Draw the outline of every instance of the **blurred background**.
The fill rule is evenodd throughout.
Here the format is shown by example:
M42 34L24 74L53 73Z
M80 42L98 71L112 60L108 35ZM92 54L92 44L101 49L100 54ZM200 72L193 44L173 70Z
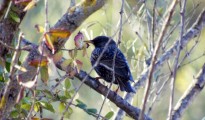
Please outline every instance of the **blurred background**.
M153 13L153 0L147 0L145 5L141 4L138 0L125 0L124 7L123 21L122 42L119 47L128 59L132 74L137 82L137 78L147 66L145 61L150 57L150 32L151 27L149 24L151 21L151 17ZM73 40L75 35L80 31L82 32L87 40L93 39L95 37L101 35L105 35L113 37L116 42L119 38L118 33L120 18L121 0L108 0L104 7L93 14L70 36L65 46L66 49L73 49L75 45ZM179 100L182 95L193 81L193 80L201 68L205 61L204 53L205 53L204 41L205 35L205 30L203 30L199 36L189 42L183 50L179 61L181 61L188 52L193 48L193 49L186 59L182 61L181 66L177 72L177 76L175 94L175 103ZM37 32L34 26L37 24L44 26L45 17L44 6L44 1L41 0L34 9L29 10L21 25L21 29L25 35L26 39L38 44L42 35ZM163 120L167 117L170 92L170 81L169 79L163 90L156 100L149 114L151 118L158 120ZM202 120L205 116L205 91L203 90L188 108L182 117L182 120ZM90 108L95 108L99 110L102 104L104 97L87 86L83 85L76 98L82 101ZM69 0L48 0L49 7L48 16L50 26L53 26L57 21L68 9L70 2ZM176 24L180 22L179 5L176 8L169 30L163 43L163 48L160 54L167 50L174 42L179 39L180 33L180 25ZM192 26L200 12L204 9L205 4L205 0L187 0L186 13L186 25L185 32ZM168 78L170 71L168 64L164 64L160 69L155 72L153 80L152 91L148 103L148 107L152 105L152 101L156 95L156 91L161 87L163 82ZM170 4L170 0L157 0L156 13L156 19L157 23L155 33L155 37L154 41L156 42L163 21L162 17L163 17ZM94 120L95 118L77 107L72 106L73 112L67 119L74 120ZM81 51L78 52L77 58L83 62L83 66L82 70L89 71L91 67L90 60L90 54L94 47L90 46L87 50L87 56L83 57ZM49 71L50 77L48 86L39 83L39 88L44 89L48 89L55 83L55 79L60 75L66 74L58 69L59 74L57 74L56 70L50 69ZM62 114L59 108L59 102L53 102L56 113L53 113L45 110L44 115L46 117L55 119L59 119ZM141 104L144 91L144 87L141 87L134 97L133 105L141 108ZM110 111L113 111L116 115L118 108L111 102L107 100L105 105L101 114L103 116ZM72 88L76 88L81 82L75 78L72 80ZM168 62L172 69L174 56ZM68 58L68 52L64 51L63 54L65 58ZM97 77L97 74L93 71L90 76ZM123 120L132 120L127 115ZM168 34L175 25L176 27L171 34ZM21 56L22 61L26 57L26 53ZM125 96L124 92L119 91L118 94ZM62 84L58 89L65 89ZM117 86L113 86L113 90L117 90ZM76 0L77 4L81 0Z

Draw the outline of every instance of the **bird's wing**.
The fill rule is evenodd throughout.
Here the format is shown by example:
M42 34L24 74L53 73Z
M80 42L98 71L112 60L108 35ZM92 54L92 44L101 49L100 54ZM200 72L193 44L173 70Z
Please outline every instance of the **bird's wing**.
M122 52L118 49L117 48L117 52L115 62L115 74L116 74L121 77L126 79L129 80L133 81L133 80L128 64L126 59ZM106 51L101 59L99 64L104 65L105 65L110 68L112 69L113 62L113 58L115 53L115 49L111 49Z

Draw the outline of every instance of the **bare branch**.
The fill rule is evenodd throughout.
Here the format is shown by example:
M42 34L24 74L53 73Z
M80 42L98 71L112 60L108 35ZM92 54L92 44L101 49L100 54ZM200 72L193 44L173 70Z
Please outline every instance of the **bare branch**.
M184 34L182 39L181 40L182 46L181 44L182 49L181 47L182 50L192 38L194 38L199 35L202 29L204 29L205 25L205 10L203 10L196 21L190 29ZM173 55L176 50L179 43L179 40L177 40L161 57L156 61L155 65L155 69L156 69L160 66ZM147 70L144 70L138 79L139 79L138 82L135 83L134 87L136 91L141 87L139 86L143 86L146 80L149 70L150 69L145 69ZM127 93L125 97L125 98L127 101L131 101L134 95L134 94Z
M144 119L142 119L142 115L143 115L146 108L146 103L148 98L150 87L151 87L152 75L154 71L155 67L155 63L157 59L158 54L160 47L161 44L164 36L170 23L172 16L174 12L175 7L177 3L177 0L174 0L171 4L169 9L168 12L169 12L167 17L166 18L164 23L162 27L162 30L157 41L157 43L153 53L151 63L149 69L150 69L149 71L148 78L146 86L146 88L142 105L142 112L139 119L142 120Z
M177 53L176 57L175 58L174 65L173 74L171 82L171 92L169 105L168 118L170 120L172 119L172 114L174 101L175 85L176 78L177 74L178 66L179 58L181 51L181 45L182 45L181 41L183 37L184 32L185 18L185 12L186 0L182 0L184 1L180 1L180 5L181 11L180 10L181 18L181 23L180 21L181 25L180 38L178 46L176 51Z
M204 87L205 83L205 64L204 64L201 70L198 74L196 78L194 79L194 83L192 83L188 89L186 91L179 101L177 103L173 111L172 118L172 120L179 120L184 112L188 107L190 104L196 97L201 91Z
M67 30L71 33L80 26L83 21L90 15L103 6L105 2L105 0L97 0L93 2L92 2L85 0L85 1L79 4L72 9L72 11L69 11L63 15L61 19L56 23L52 29L63 29ZM0 118L4 119L8 117L9 114L12 109L11 109L16 103L17 96L19 92L21 87L16 79L12 80L10 81L12 82L8 82L8 89L6 92L6 96L3 96L3 98L0 102L5 102L5 106L2 107L0 111ZM29 61L30 62L34 59L41 59L42 56L39 53L38 49L33 49L35 50L30 49L32 50L27 57L23 64L23 67L27 69L28 71L23 73L19 72L18 79L21 79L21 81L30 81L32 77L33 78L35 77L37 69L36 67L29 65ZM0 23L0 34L0 40L3 39L3 41L9 45L10 45L12 38L13 40L13 35L9 35L12 33L16 31L18 27L19 24L15 23L15 24L9 22L5 20L5 24ZM54 47L58 50L57 51L61 49L61 48L67 40L67 38L60 39L59 37L58 42L59 43L56 43ZM39 47L48 55L52 55L50 51L43 42ZM22 20L25 13L20 11L24 11L21 9L15 12L19 12L19 18ZM0 56L6 55L5 54L5 50L1 48L0 49ZM9 29L2 29L6 27L7 26L5 25L9 25ZM7 39L4 41L5 37ZM11 96L13 97L8 97Z

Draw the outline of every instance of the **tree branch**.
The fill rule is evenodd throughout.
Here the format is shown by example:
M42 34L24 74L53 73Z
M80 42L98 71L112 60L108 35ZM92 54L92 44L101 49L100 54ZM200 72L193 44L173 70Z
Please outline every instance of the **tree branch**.
M188 42L199 35L202 30L203 28L204 30L205 24L205 10L203 10L196 21L193 25L183 36L180 42L181 42L181 48L182 46L181 50L182 49L186 46ZM155 62L155 69L158 69L166 60L170 59L170 57L174 54L177 49L179 42L179 40L177 40L161 57ZM139 81L134 84L135 91L136 91L141 87L139 86L144 86L145 81L146 81L149 70L149 68L147 68L147 69L143 71L141 75L139 76L138 80ZM134 96L135 95L131 93L127 93L125 97L125 101L126 100L130 102ZM123 112L122 110L118 112Z
M87 85L99 93L105 96L107 95L108 91L109 91L108 97L107 98L111 101L117 106L125 111L128 115L134 119L138 119L139 115L141 111L139 108L135 107L130 104L117 94L114 92L110 90L105 86L103 85L97 80L88 75L86 72L81 70L78 74L75 75L75 77L82 81L86 76L85 84ZM63 57L59 62L56 63L57 68L59 68L61 70L65 71L70 68L67 68L63 67L62 64L65 60ZM29 43L29 44L36 52L36 45L32 43ZM146 115L143 115L144 119L145 120L151 120L151 118ZM28 42L24 39L22 44L26 43L27 44ZM33 52L32 50L30 51L30 50L28 51ZM68 67L70 67L69 65Z
M173 111L172 118L172 120L179 120L184 112L188 107L190 104L196 97L201 91L204 87L205 83L205 64L204 64L201 70L198 74L196 78L197 79L192 80L194 81L187 90L181 98L177 103Z
M14 106L16 98L17 98L18 92L20 88L16 80L17 79L10 79L9 81L8 79L7 85L4 86L4 88L1 88L0 99L0 119L4 119L4 118L8 117L9 114L12 109L13 105ZM6 45L11 46L12 40L14 40L14 36L15 34L18 30L18 28L25 15L25 12L23 11L23 7L19 5L13 5L11 6L15 6L16 9L11 11L15 13L17 13L16 14L20 20L20 22L16 22L9 17L6 18L1 21L0 22L0 39L1 43L5 43ZM4 58L8 52L10 48L6 47L1 45L0 50L0 57ZM5 89L6 87L6 91Z
M31 61L37 59L42 58L38 50L38 48L36 48L31 51L24 62L23 62L22 66L28 70L27 72L21 73L23 72L18 72L18 74L15 79L11 80L7 83L7 87L8 89L3 93L5 93L1 99L0 102L0 119L4 119L8 118L10 112L16 103L17 98L21 87L18 82L18 80L22 81L23 82L27 82L32 80L36 74L37 68L29 64ZM50 29L63 29L67 30L71 33L79 27L83 21L87 18L93 13L104 5L105 1L106 0L84 0L84 1L68 10L68 12L64 14L58 22ZM14 23L7 19L6 19L1 23L0 24L0 40L2 40L9 45L12 43L13 37L13 33L17 30L19 23ZM69 38L65 38L61 39L59 37L58 42L54 44L55 49L56 47L56 52L61 49L61 48L67 40ZM45 44L41 44L40 48L42 48L45 52L47 56L52 56L51 52L50 51ZM21 20L22 20L25 14L25 12L23 12L23 8L16 11L20 13L21 14L17 14ZM0 56L2 56L6 55L5 49L0 48Z

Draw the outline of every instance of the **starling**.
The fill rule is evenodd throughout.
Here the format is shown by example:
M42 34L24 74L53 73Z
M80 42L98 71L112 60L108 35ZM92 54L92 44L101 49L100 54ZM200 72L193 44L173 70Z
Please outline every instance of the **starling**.
M114 68L115 72L115 81L113 81L114 84L118 84L120 88L121 91L132 92L136 93L135 92L135 91L131 86L130 82L128 81L134 81L129 68L128 63L125 57L122 52L118 49L115 41L108 37L104 36L99 36L95 38L92 40L86 42L91 43L95 46L95 48L91 55L91 56L90 60L93 67L95 63L102 52L107 42L110 40L108 46L105 51L96 67L94 68L98 75L105 80L105 81L110 82L112 81L113 73L112 66L113 68L113 61L115 53L116 52L115 64Z

